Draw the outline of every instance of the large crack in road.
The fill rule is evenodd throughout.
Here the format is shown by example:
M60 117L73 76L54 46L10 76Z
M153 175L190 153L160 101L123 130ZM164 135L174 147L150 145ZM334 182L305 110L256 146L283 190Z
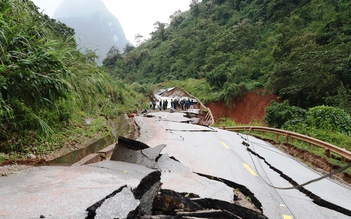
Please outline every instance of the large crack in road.
M199 173L194 173L184 166L174 157L170 157L166 154L161 154L162 149L167 145L161 145L151 148L143 143L129 139L121 138L110 160L127 162L142 165L156 170L143 178L136 188L131 188L125 185L121 187L93 205L87 208L88 214L86 218L90 219L95 218L103 218L107 215L117 218L234 218L251 218L262 219L267 217L262 214L261 203L257 200L252 192L244 186L224 179ZM220 193L221 199L213 197L201 197L203 194L199 194L188 192L192 189L198 193L204 192L205 193L209 191L200 191L193 188L185 189L188 191L176 191L171 189L163 188L163 181L167 181L171 173L177 177L184 173L189 178L195 177L197 182L202 185L206 184L205 189L210 187L207 185L217 184L213 186L222 185L221 189L229 197L225 197ZM259 211L256 211L239 205L234 202L238 197L233 193L236 188L250 197L253 203Z
M292 185L299 191L304 194L311 199L314 203L318 205L338 212L344 214L348 216L351 216L351 210L347 209L335 204L325 200L297 183L297 182L287 175L284 172L270 164L265 158L249 148L250 144L244 141L242 144L247 147L247 151L253 155L264 161L265 164L271 169L277 173L284 179Z

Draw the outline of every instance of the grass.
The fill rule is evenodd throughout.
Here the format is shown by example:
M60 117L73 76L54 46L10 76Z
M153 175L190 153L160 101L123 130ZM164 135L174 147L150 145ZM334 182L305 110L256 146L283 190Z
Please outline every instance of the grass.
M27 159L27 154L34 154L43 157L47 155L58 151L65 146L70 146L75 148L80 147L85 145L93 140L110 135L114 135L110 122L114 123L115 128L118 129L120 121L120 117L127 113L127 114L137 108L138 100L143 97L142 95L137 93L131 89L127 89L123 90L123 103L114 103L107 101L104 103L108 103L102 107L96 107L85 110L75 106L71 118L63 125L52 128L52 132L50 132L50 138L40 137L40 132L33 130L26 132L22 135L14 135L10 142L0 142L3 144L12 145L12 150L5 153L0 153L0 164L5 161L12 160ZM117 130L118 134L122 134Z

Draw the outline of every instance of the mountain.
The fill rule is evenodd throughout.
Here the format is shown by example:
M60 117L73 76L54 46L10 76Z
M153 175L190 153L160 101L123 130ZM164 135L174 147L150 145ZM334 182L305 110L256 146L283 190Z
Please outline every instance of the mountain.
M78 44L83 52L88 49L96 52L99 57L96 61L100 65L111 47L116 45L121 52L126 44L130 44L128 40L126 39L125 34L121 25L117 18L112 14L109 11L101 0L65 0L57 9L52 17L74 29L76 34L75 37Z

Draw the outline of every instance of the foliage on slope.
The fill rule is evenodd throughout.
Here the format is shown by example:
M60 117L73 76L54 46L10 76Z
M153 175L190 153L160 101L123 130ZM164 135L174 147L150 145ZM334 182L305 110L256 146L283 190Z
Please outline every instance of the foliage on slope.
M178 11L171 15L169 24L157 22L151 39L141 43L137 48L127 46L124 51L112 50L104 61L104 66L113 74L127 82L152 83L158 83L170 80L183 80L188 78L201 79L205 78L213 90L221 91L221 98L230 99L234 92L241 92L258 88L263 86L284 99L289 100L290 104L305 108L326 104L342 108L350 112L351 60L351 3L347 0L299 0L204 0L200 2L193 0L189 11L183 12Z
M296 106L290 106L289 102L286 99L284 102L280 103L273 101L270 106L265 109L267 113L264 119L267 124L271 127L292 131L310 136L330 143L351 151L350 143L351 145L351 116L342 109L329 106L316 106L306 110Z
M95 117L102 114L112 118L134 107L140 97L130 88L113 78L107 73L98 68L94 60L97 56L91 52L84 54L77 50L74 38L74 30L61 23L54 20L43 14L38 12L38 8L30 1L2 0L0 4L0 132L0 152L8 153L13 151L30 153L38 153L49 152L53 145L60 147L69 136L70 130L75 129L77 123L84 121L84 117ZM66 136L56 135L67 130ZM41 144L46 145L46 148L38 149Z

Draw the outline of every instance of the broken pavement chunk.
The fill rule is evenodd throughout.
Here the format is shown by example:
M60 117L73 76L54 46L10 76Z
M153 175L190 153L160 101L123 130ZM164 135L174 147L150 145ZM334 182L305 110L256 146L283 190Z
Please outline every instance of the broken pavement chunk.
M93 205L87 208L86 211L88 211L88 217L87 215L86 219L94 219L96 215L96 210L108 199L114 196L118 193L122 191L126 186L126 185L119 188L119 189L106 196L105 198L97 202Z
M124 144L120 145L119 145L115 148L111 157L111 160L116 161L120 161L137 164L145 166L150 168L154 168L156 164L156 160L159 156L161 152L166 145L164 144L159 145L153 148L149 148L136 150L132 149Z
M152 207L154 199L161 187L161 181L160 183L161 176L161 172L157 171L156 171L149 174L141 180L141 181L137 188L134 189L133 192L135 198L140 200L140 205L133 211L128 214L128 218L138 218L143 215L152 215Z
M178 210L192 211L203 210L201 206L196 203L195 203L185 196L172 190L168 190L164 189L166 190L161 190L160 194L158 194L155 198L153 205L153 211L157 214L164 214L168 215L171 214L175 214L175 211Z
M102 218L126 218L129 212L135 209L140 203L140 201L135 199L130 187L124 187L121 192L120 192L114 196L104 201L104 203L96 210L96 214L95 218L97 219Z

